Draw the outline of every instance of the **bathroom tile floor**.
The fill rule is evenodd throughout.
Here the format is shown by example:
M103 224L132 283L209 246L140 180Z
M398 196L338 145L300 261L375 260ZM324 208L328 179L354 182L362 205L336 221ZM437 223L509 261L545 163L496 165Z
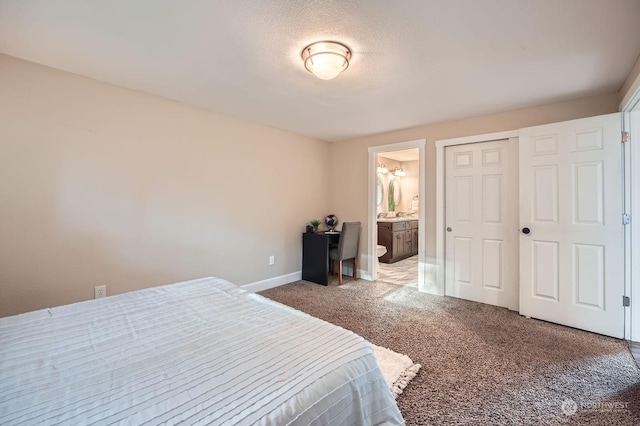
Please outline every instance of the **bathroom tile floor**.
M409 258L390 264L379 262L377 281L398 285L413 287L417 288L418 282L418 256L416 255Z

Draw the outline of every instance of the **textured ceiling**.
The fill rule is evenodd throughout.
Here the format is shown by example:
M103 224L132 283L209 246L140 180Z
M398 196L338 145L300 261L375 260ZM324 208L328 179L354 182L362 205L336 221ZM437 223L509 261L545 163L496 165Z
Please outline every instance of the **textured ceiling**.
M334 141L403 128L617 91L640 53L640 0L361 0L348 1L313 0L219 0L215 1L131 0L0 0L0 52L71 72L325 140ZM308 43L327 39L343 42L352 48L353 58L349 69L335 80L320 81L305 70L299 54Z

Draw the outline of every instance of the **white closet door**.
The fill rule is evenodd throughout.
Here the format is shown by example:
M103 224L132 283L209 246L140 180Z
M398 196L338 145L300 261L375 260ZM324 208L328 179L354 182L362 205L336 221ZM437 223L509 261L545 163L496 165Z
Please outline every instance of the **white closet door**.
M520 314L619 338L623 338L624 326L622 299L624 288L624 240L622 214L621 125L619 113L522 129L519 134L520 200Z
M517 187L514 183L515 174L513 164L509 165L516 158L508 140L503 140L446 147L445 152L446 230L445 234L446 254L445 291L446 295L509 308L517 310L518 299L517 214L512 207L515 202Z

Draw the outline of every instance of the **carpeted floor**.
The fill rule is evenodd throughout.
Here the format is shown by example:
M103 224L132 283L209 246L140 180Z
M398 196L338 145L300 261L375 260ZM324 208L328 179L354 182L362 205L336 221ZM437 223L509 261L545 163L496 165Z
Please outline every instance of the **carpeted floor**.
M640 373L624 341L523 317L509 310L454 298L434 296L417 292L415 288L380 282L355 281L347 279L339 288L334 280L328 287L301 281L264 291L260 294L360 334L373 343L408 355L414 362L422 364L421 370L397 401L408 425L528 425L541 424L640 425Z

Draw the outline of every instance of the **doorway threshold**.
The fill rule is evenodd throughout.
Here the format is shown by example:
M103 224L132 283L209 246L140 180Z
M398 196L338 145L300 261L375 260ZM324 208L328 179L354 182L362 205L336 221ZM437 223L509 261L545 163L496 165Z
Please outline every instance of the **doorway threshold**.
M418 255L415 255L406 259L398 261L392 264L380 263L378 267L378 277L377 281L384 282L390 284L413 287L418 288Z

